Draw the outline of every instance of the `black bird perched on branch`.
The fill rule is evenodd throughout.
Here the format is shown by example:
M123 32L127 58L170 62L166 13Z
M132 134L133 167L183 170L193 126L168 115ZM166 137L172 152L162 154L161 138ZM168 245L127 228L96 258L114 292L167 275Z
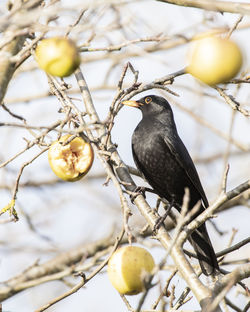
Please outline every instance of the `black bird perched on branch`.
M209 204L199 178L197 171L189 154L178 134L175 123L172 110L167 100L159 96L152 95L144 97L137 101L124 101L123 104L138 108L142 111L142 119L135 129L132 139L132 150L135 163L139 170L153 189L160 197L165 199L174 207L180 211L182 205L185 188L189 188L189 200L188 209L191 210L200 200L200 206L199 211L192 216L192 220L199 215ZM203 273L208 276L214 273L218 268L218 262L204 223L200 227L191 234L189 239L196 253Z

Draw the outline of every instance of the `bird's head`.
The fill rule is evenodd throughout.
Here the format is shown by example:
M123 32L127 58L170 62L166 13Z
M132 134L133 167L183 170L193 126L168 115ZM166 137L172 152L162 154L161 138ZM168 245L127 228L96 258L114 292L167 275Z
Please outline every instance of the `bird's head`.
M168 102L165 98L159 96L153 95L149 95L137 100L133 100L123 101L122 104L133 107L139 108L142 112L143 116L152 115L150 116L161 114L168 114L172 115L172 110L169 103Z

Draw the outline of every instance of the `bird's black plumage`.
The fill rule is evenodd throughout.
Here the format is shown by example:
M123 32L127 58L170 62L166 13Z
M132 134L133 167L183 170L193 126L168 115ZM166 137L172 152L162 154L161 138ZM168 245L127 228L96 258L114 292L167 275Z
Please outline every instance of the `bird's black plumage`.
M172 110L167 100L162 97L151 95L143 98L137 101L125 101L123 104L140 108L142 115L142 119L135 129L132 139L132 149L134 160L136 165L147 181L158 195L170 202L179 210L182 205L185 188L188 188L190 196L189 203L189 209L192 209L197 202L201 201L200 209L193 217L193 219L208 207L208 202L197 172L192 160L177 131ZM212 275L218 268L218 263L204 223L194 232L190 235L190 241L195 250L203 272L206 275Z

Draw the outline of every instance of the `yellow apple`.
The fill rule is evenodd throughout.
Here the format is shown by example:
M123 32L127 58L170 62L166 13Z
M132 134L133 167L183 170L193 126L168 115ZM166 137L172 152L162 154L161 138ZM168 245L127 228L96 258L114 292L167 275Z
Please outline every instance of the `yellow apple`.
M54 38L43 39L38 45L36 49L36 57L39 67L51 75L61 77L65 77L71 75L76 69L80 64L80 57L77 48L75 44L72 40L62 37L52 37Z
M48 153L48 158L50 166L54 173L60 178L66 181L74 182L82 178L88 172L91 167L93 162L94 156L93 150L90 143L86 142L82 137L77 137L72 140L66 145L62 144L70 140L71 135L65 135L60 138L59 141L55 141L50 147Z
M191 74L203 82L209 85L213 85L221 83L228 81L234 77L239 71L242 65L243 59L241 51L237 44L231 40L214 35L205 33L206 34L201 35L194 41L188 54L188 61L187 72Z
M143 291L144 287L144 281L147 274L152 273L155 266L154 260L150 253L145 249L141 247L133 246L125 246L118 249L111 257L108 263L108 275L109 279L114 287L119 293L127 295L134 295L139 293Z

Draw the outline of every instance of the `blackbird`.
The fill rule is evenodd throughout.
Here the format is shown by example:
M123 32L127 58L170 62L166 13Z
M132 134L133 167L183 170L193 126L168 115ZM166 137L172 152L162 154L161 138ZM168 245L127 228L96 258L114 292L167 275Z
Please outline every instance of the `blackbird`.
M151 95L144 97L137 101L124 101L123 104L138 108L142 111L142 119L134 131L132 139L132 148L133 156L136 166L153 189L160 197L167 200L174 207L180 212L186 187L189 189L189 200L188 209L191 210L200 200L200 209L192 216L191 220L197 217L209 205L194 164L187 150L178 134L172 110L167 100L159 96ZM208 276L215 273L219 269L217 259L208 234L205 224L203 224L189 236L189 240L193 247L196 253L203 273Z

